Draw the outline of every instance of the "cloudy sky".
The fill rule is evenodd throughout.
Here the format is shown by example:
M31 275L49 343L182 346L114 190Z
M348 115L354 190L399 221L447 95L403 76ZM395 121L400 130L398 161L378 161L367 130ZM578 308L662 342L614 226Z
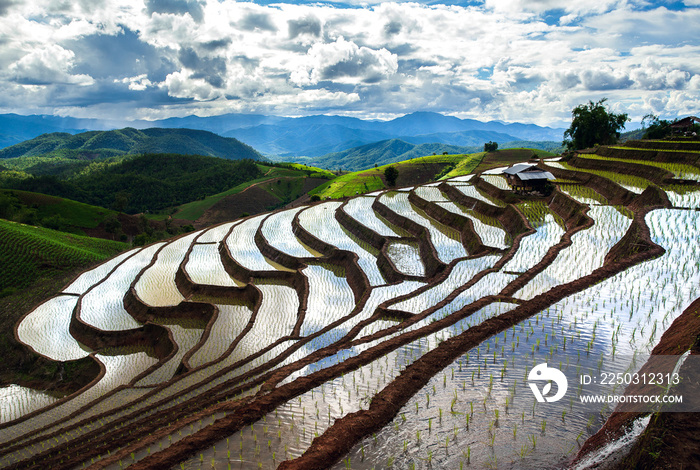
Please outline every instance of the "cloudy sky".
M666 117L700 113L700 0L666 1L622 0L476 0L460 2L304 2L286 3L207 0L0 0L0 112L67 115L78 117L150 119L193 114L208 115L237 112L285 115L338 114L369 118L389 118L415 111L434 111L466 118L528 122L555 126L568 125L571 109L580 103L607 97L613 110L630 113L635 128L644 114L652 113Z

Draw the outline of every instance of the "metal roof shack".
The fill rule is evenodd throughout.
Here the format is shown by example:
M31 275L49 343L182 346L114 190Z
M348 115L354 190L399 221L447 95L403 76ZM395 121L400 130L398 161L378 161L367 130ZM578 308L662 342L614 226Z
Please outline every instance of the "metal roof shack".
M693 126L696 122L700 123L700 118L693 116L688 116L671 124L670 126L674 133L687 133L691 131Z
M517 191L536 191L543 192L548 180L556 178L549 172L541 169L534 165L524 164L517 164L503 171L510 186Z

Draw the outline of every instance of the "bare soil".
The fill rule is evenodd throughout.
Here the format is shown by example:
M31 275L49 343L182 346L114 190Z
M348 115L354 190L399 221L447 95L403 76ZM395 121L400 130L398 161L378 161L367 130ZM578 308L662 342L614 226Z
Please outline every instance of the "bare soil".
M226 196L211 207L195 222L195 228L201 228L233 220L241 217L245 215L252 215L268 211L280 204L282 201L272 194L257 185L254 185L241 192L233 195Z

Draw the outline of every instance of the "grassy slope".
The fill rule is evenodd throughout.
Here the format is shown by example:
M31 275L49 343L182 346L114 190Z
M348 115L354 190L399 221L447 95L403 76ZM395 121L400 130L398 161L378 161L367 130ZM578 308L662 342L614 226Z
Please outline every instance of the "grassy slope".
M39 303L59 293L64 286L84 270L129 248L127 244L75 235L38 227L24 225L0 219L0 317L0 380L0 386L12 383L24 384L31 387L69 393L88 383L100 370L94 361L87 359L60 364L42 358L17 342L14 337L14 327L23 315L30 311Z
M499 150L485 154L483 159L475 170L474 173L482 172L489 169L504 166L508 166L513 164L522 162L527 160L535 153L538 158L545 158L555 156L555 154L544 150L524 148L516 148L514 149L505 149Z
M238 185L225 191L205 198L200 200L181 205L178 210L173 216L174 218L194 221L201 217L205 211L227 196L238 194L253 185L258 184L264 184L264 188L273 194L278 195L273 188L274 181L281 178L299 180L298 183L301 183L301 179L306 176L315 177L335 178L334 174L326 170L301 164L290 164L289 167L273 167L257 164L263 173L262 177Z
M470 173L478 164L483 156L483 153L463 155L439 155L427 156L386 165L343 175L322 185L310 192L311 195L318 195L322 199L329 198L334 199L366 193L386 188L383 178L384 170L390 166L396 167L400 174L408 168L427 164L432 165L437 164L444 168L451 165L455 166L455 173L450 176ZM431 181L437 172L425 175L425 182Z
M39 220L56 215L62 217L67 225L77 228L94 228L104 221L105 217L111 214L117 214L115 211L70 200L38 193L16 190L0 190L0 193L8 193L17 198L22 206L32 207L36 209L36 213Z
M66 233L39 227L25 225L0 219L0 265L4 266L0 274L0 294L9 294L66 271L71 271L75 268L87 266L108 258L129 248L128 244Z

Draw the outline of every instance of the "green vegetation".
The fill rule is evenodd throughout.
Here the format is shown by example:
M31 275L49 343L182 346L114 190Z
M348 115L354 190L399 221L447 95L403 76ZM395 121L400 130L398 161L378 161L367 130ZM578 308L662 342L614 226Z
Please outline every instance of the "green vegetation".
M563 142L569 149L580 149L592 147L595 145L606 145L616 143L620 135L620 131L629 119L627 114L617 114L610 112L604 104L608 99L604 98L595 103L591 101L586 105L578 105L572 112L572 121L571 125L564 133L564 137L571 137Z
M157 210L178 205L218 193L238 184L260 177L261 173L259 167L251 160L243 160L233 161L210 157L190 155L168 154L147 154L106 166L102 171L96 171L67 180L61 180L54 176L45 176L24 178L7 176L0 181L0 185L7 188L24 190L68 198L81 202L131 213L137 213Z
M201 217L212 206L226 197L240 193L254 185L259 185L265 190L279 199L279 204L288 203L304 194L305 178L313 178L332 179L336 176L329 171L314 167L300 164L291 164L281 163L279 164L257 164L261 176L239 184L226 190L199 200L181 205L174 214L175 218L195 221Z
M338 152L331 153L318 157L303 157L294 159L327 168L354 171L359 171L373 167L375 164L381 166L417 158L427 155L442 155L446 153L450 155L462 154L474 151L478 151L479 147L467 147L437 143L425 144L415 144L406 142L399 139L391 139L363 145ZM283 157L286 159L291 157Z
M642 122L643 139L665 139L673 133L673 128L670 126L679 121L677 119L672 121L666 120L662 120L657 116L652 114L648 114L643 117ZM689 131L691 132L700 133L700 125L694 123Z
M94 228L107 219L117 217L115 211L53 196L37 193L15 190L0 190L0 218L32 225L38 225L62 231L84 234L82 229Z
M671 133L671 127L670 129L671 122L667 120L660 120L658 116L651 114L646 114L642 120L642 126L644 130L642 138L645 139L662 139Z
M39 156L22 156L3 160L4 165L10 170L18 171L36 176L52 175L62 179L66 179L89 173L94 171L98 171L108 165L113 165L131 156L122 153L122 152L104 149L98 154L92 151L87 151L63 149Z
M45 278L80 267L85 267L110 257L129 248L128 244L60 232L46 228L34 227L0 219L0 265L4 266L0 273L0 298L33 284L41 282Z
M264 176L237 185L225 191L205 198L201 200L195 201L181 205L173 215L176 218L194 221L203 215L205 211L225 197L228 196L237 194L250 187L251 186L269 179L268 177Z
M484 151L487 152L493 152L497 151L498 147L498 144L499 143L490 141L484 144Z
M307 172L308 176L314 178L324 178L331 179L337 176L330 171L320 168L303 164L295 163L288 164L279 164L279 166Z
M603 205L607 205L608 203L607 199L591 188L577 183L575 184L559 183L560 189L568 194L573 197L586 198L596 202Z
M636 189L640 192L645 189L651 184L649 181L641 177L608 171L580 168L572 166L565 162L560 162L563 167L570 170L595 174L608 179L629 190L631 188Z
M483 153L464 155L432 155L380 166L365 170L344 174L324 184L309 192L310 195L315 195L322 199L328 198L333 199L348 197L380 190L385 188L384 172L390 165L398 169L399 179L398 184L416 184L428 182L440 178L449 177L442 171L449 168L447 175L450 177L469 173L476 167L483 157ZM409 183L402 183L405 178L411 179Z
M607 157L594 154L580 154L579 157L596 160L615 161L621 162L646 165L664 169L675 174L679 178L684 178L688 175L700 175L700 168L690 165L685 164L660 162L649 160L641 160L627 159L611 157ZM630 150L638 150L628 147L615 147L611 146L610 148L616 148ZM687 151L690 152L700 153L699 151ZM668 150L664 150L665 153Z
M227 159L250 159L259 160L263 157L252 148L235 139L222 137L210 132L190 129L175 129L155 128L139 130L132 128L125 128L120 130L86 132L78 134L58 133L45 134L30 140L0 150L0 159L43 156L58 157L71 160L94 160L107 158L122 154L169 153L214 156Z
M385 188L384 182L381 178L383 171L383 166L377 169L373 169L350 173L340 176L318 187L309 193L313 196L317 196L322 199L332 198L333 199L368 193Z
M700 150L687 150L665 149L657 149L655 150L665 152L686 153L696 153L700 154ZM627 150L653 150L655 149L640 149L636 147L622 146L616 145L612 145L608 148L613 148ZM664 142L674 143L677 141L665 141ZM653 142L655 141L650 141Z
M543 201L531 201L517 204L518 209L523 213L530 222L532 226L536 229L542 226L545 222L546 215L551 215L559 226L564 230L566 230L566 225L563 219L549 208Z
M435 179L441 180L472 173L479 165L483 160L486 154L485 152L481 152L468 155L457 163L450 170L439 176Z
M389 187L393 187L396 185L396 181L399 175L399 173L395 166L390 166L386 168L385 167L384 174L385 180L387 184Z

